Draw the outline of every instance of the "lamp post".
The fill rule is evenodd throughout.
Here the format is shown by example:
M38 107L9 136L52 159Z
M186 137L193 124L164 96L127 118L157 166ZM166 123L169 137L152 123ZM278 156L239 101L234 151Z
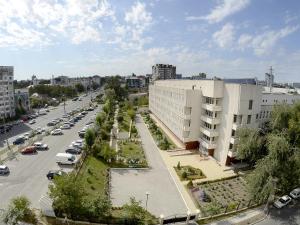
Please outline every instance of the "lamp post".
M146 192L146 205L145 208L147 212L148 201L150 193L148 192Z

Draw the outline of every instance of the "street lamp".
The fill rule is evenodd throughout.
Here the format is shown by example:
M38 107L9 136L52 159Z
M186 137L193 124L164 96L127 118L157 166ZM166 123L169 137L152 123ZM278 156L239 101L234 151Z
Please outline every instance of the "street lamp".
M148 192L146 192L146 205L145 208L147 212L148 201L150 193Z

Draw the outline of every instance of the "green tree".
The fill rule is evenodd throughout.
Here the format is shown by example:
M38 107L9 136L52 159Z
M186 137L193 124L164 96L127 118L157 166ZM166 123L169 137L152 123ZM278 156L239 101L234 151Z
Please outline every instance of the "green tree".
M221 213L222 206L220 205L216 202L210 202L212 203L208 203L205 207L204 211L206 215L207 216L211 216L216 215Z
M133 197L130 198L130 203L128 204L123 205L123 218L130 221L130 224L135 225L144 224L145 219L147 214L147 211L142 207L141 206L141 201L135 201L137 200Z
M81 93L85 91L85 90L84 86L80 83L76 83L78 84L75 84L75 88L77 91L77 92Z
M107 142L103 142L101 145L101 154L100 154L103 159L107 162L109 162L115 160L116 156L116 151L110 147L108 143Z
M106 119L106 113L104 112L100 112L102 113L97 114L96 118L96 122L99 127L101 127Z
M129 109L128 108L127 113L131 120L135 120L134 119L136 115L136 114L135 110L131 109Z
M262 158L266 153L265 144L265 139L260 133L258 129L254 129L245 127L242 127L237 130L237 135L238 141L235 147L237 150L237 158L239 159L246 160L253 165L257 160Z
M55 178L52 184L49 185L49 195L53 202L53 206L60 216L61 215L66 214L67 218L76 219L85 213L85 201L86 193L83 184L81 180L76 178L74 174L69 175L65 175Z
M112 207L110 199L106 196L99 195L94 201L93 201L91 206L89 207L92 212L93 217L100 219L107 217L109 217L111 214L111 209Z
M37 219L34 213L30 208L30 202L26 197L22 196L18 197L16 197L11 200L7 210L5 212L3 216L3 222L8 225L16 225L20 223L18 222L25 222L33 224L37 224Z
M93 146L95 139L95 133L93 129L88 129L85 134L84 136L86 147L87 145L88 150L91 150L92 145Z

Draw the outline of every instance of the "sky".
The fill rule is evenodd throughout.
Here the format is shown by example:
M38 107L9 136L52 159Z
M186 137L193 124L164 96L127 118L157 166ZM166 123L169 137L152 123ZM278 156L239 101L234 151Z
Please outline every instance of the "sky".
M176 65L178 73L184 76L194 75L202 72L207 73L209 77L215 76L223 78L252 77L263 79L270 66L274 68L275 80L282 82L300 82L300 0L144 0L8 0L0 0L0 65L9 65L14 66L16 80L28 79L34 74L39 78L50 78L54 76L65 75L73 77L80 76L98 75L102 76L113 75L147 74L152 72L152 64L163 63Z

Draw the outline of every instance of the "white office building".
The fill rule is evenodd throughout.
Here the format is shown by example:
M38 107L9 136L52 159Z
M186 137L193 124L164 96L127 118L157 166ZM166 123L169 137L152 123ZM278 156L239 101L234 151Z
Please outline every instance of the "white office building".
M176 66L171 65L167 64L157 64L153 66L152 67L152 79L155 80L161 80L172 79L176 79Z
M6 117L5 118L16 116L15 115L15 110L14 91L13 85L14 75L14 70L13 66L0 66L0 118Z
M212 80L173 80L157 81L149 87L149 110L184 144L186 149L198 149L203 153L212 156L222 164L229 164L234 160L235 154L233 150L233 146L236 142L236 130L241 126L258 127L263 120L268 118L263 117L263 111L271 111L273 105L281 102L292 103L299 99L299 95L284 93L278 94L278 90L267 91L263 86L256 85L256 79L249 79L221 80L216 79Z

